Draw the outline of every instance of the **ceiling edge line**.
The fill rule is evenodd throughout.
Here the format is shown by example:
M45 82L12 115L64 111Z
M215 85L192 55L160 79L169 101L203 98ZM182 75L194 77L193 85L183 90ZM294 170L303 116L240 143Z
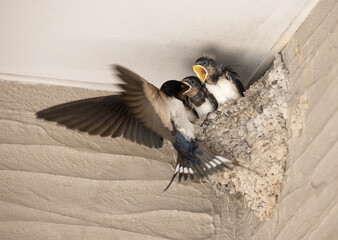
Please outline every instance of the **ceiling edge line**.
M118 87L114 84L97 83L74 80L59 79L53 78L44 77L30 76L17 74L5 73L0 73L0 81L16 82L26 84L30 84L34 85L36 84L49 85L53 85L69 87L73 87L94 90L113 91L117 91Z

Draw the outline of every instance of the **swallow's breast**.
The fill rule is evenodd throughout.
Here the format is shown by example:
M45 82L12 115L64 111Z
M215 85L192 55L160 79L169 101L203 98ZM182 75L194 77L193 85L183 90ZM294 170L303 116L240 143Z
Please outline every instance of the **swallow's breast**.
M183 103L175 98L171 98L169 103L170 109L170 113L171 119L174 123L177 130L183 134L186 138L190 140L195 138L194 130L194 126L189 120L184 107Z

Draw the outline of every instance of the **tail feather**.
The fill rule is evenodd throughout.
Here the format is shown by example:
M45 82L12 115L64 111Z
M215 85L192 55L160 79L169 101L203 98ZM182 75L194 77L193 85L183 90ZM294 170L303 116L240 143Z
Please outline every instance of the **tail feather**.
M184 172L184 167L186 168L188 167L182 164L185 161L182 156L178 153L177 160L177 162L176 166L175 171L169 183L165 189L164 188L164 192L168 189L174 180L178 173L179 175L179 182L180 182L183 175L187 175L185 178L185 180L187 179L188 175L186 174ZM188 174L192 175L193 174L193 170L188 170Z
M178 174L178 181L181 182L182 178L186 181L190 175L191 180L195 177L198 179L208 177L213 174L223 170L226 168L232 170L232 164L239 165L239 164L228 159L211 150L194 142L189 142L189 148L180 148L174 145L178 153L177 161L175 171L171 180L168 185L164 190L165 191L169 188L172 183Z
M233 164L234 162L224 157L213 151L212 150L202 146L200 146L198 147L202 150L195 155L199 156L199 157L209 171L214 172L219 172L217 171L222 170L225 168L232 170L232 166L229 164Z
M193 173L195 174L197 179L203 178L204 177L203 173L204 172L199 169L199 166L195 165L192 164ZM191 175L193 175L192 173Z
M165 189L162 191L164 192L169 188L175 178L177 174L177 172L175 172L172 177L169 183Z

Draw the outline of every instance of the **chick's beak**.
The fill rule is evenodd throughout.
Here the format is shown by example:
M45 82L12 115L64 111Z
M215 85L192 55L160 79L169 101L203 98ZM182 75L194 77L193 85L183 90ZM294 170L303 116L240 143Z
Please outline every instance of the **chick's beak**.
M183 90L183 94L185 94L189 92L191 90L192 86L186 82L183 82L184 85L186 85L186 87L184 91Z
M206 69L203 66L199 65L195 65L194 64L193 69L197 76L201 81L203 83L204 83L208 73Z

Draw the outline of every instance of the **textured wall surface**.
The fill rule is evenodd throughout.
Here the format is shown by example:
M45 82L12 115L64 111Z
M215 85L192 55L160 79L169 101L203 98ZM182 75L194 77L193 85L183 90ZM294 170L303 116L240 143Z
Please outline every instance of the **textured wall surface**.
M287 163L285 181L280 199L271 220L263 223L257 229L255 235L250 239L274 239L278 240L293 239L315 240L320 239L337 239L338 227L338 115L338 52L337 48L338 38L338 4L336 0L324 0L319 3L282 52L283 59L290 75L290 97L289 101L290 125L289 133L290 137L290 154Z
M273 239L336 239L338 231L338 147L337 143L338 137L338 53L337 49L338 37L338 1L325 0L318 5L282 52L284 63L289 73L288 78L276 61L266 74L245 92L245 97L234 102L229 102L210 115L203 121L199 136L201 140L216 150L228 153L244 165L259 171L259 175L237 167L234 172L215 175L211 180L220 192L231 192L235 190L244 194L244 198L257 217L267 221L258 223L252 219L243 219L240 227L245 228L249 226L255 228L253 235L246 239L243 234L242 239L268 240ZM286 171L283 179L284 167Z
M34 113L39 110L52 105L73 100L109 94L108 92L96 91L57 86L29 85L10 82L0 82L0 213L0 239L139 239L233 239L238 235L249 235L253 229L249 228L242 229L238 223L244 219L256 219L243 207L243 203L233 196L216 195L210 184L189 183L188 185L174 183L168 191L163 192L174 170L170 162L174 160L172 148L167 144L159 151L140 146L121 139L103 138L76 132L50 122L36 119Z

